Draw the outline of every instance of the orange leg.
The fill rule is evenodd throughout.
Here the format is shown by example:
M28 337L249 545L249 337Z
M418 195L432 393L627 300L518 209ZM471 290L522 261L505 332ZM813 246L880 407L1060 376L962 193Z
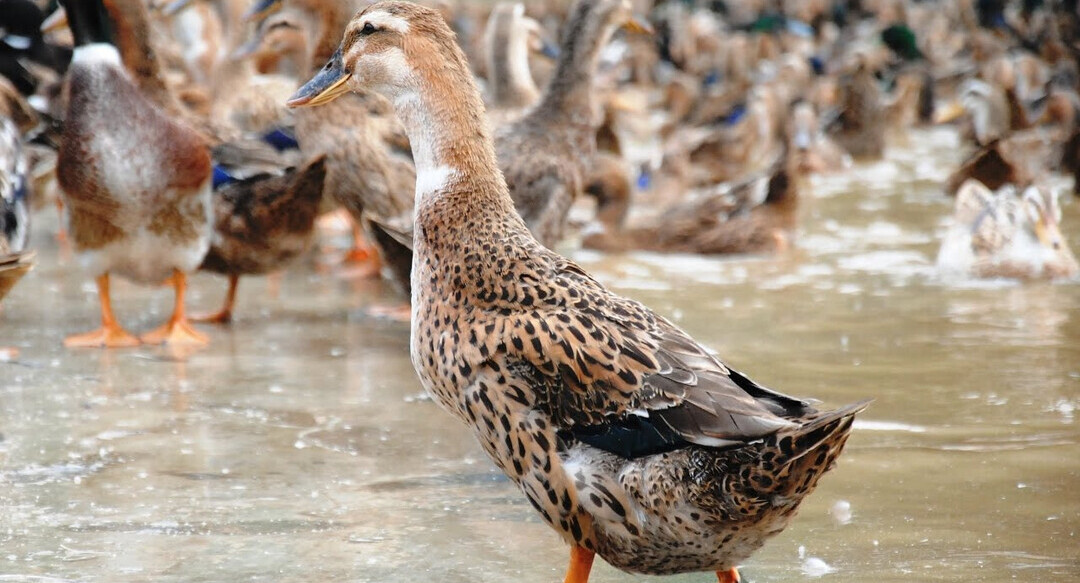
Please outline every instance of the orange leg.
M192 316L192 320L198 322L221 324L229 324L232 320L232 311L234 306L238 284L239 276L234 274L229 276L229 284L224 306L216 313Z
M736 567L733 567L725 571L717 571L718 583L741 583L742 579Z
M67 231L65 225L66 224L64 214L64 204L61 196L56 196L55 203L59 217L59 223L58 230L56 234L56 240L62 245L66 245L68 241Z
M587 583L595 555L596 554L592 551L576 545L571 550L570 562L564 583Z
M347 263L363 263L368 261L377 256L376 252L367 241L359 224L354 222L352 227L353 241L353 247L345 256L344 261Z
M144 343L151 344L202 345L208 344L209 340L205 335L193 328L186 316L184 302L186 287L186 275L178 270L175 270L171 280L175 290L175 300L173 313L168 322L162 326L142 336L141 339Z
M65 347L130 347L139 345L139 339L122 328L118 323L112 310L109 286L109 274L105 273L97 278L96 282L98 288L102 322L101 328L87 333L68 336L64 341Z

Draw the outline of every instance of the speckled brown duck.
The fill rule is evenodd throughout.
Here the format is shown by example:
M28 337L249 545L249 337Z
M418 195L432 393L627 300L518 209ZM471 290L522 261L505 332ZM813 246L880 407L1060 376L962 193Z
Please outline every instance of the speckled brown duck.
M415 174L412 159L396 147L401 129L386 98L371 92L348 94L322 108L303 109L295 112L296 136L302 152L307 159L326 154L327 174L324 196L345 208L358 225L365 225L367 213L385 219L411 214ZM258 4L262 12L289 13L307 34L308 66L304 78L316 73L335 50L351 13L349 3L330 0L273 0ZM386 271L407 289L411 257L396 250L381 251L369 270L373 274L379 273L381 259L396 258L386 263L390 269Z
M539 244L515 209L497 162L478 89L451 31L437 11L404 2L380 2L367 7L348 24L343 43L324 69L293 97L294 106L324 103L343 87L377 89L391 98L410 138L418 170L415 217L411 356L423 385L439 404L468 424L490 457L521 489L545 522L573 546L567 583L585 583L595 554L620 569L654 574L715 570L723 583L737 580L736 566L787 525L800 503L833 464L863 403L831 411L817 411L807 402L769 390L732 369L681 330L639 303L613 294L574 263Z
M316 219L319 213L326 171L324 157L319 157L302 167L278 176L258 176L226 185L214 193L215 228L210 248L199 269L229 276L229 285L224 306L216 313L195 319L202 322L231 323L239 277L243 275L260 275L283 269L310 246Z
M593 83L600 52L621 25L636 30L648 30L647 24L633 16L628 0L580 0L572 6L561 38L559 59L552 79L537 105L520 119L496 130L495 145L499 162L517 209L537 239L546 246L554 246L562 237L569 208L582 190L588 162L596 151L595 136L602 119Z
M1040 185L1030 186L1020 191L1011 185L994 192L974 179L962 184L957 194L953 221L942 243L937 260L938 266L945 273L980 278L1045 279L1074 278L1080 273L1080 266L1060 230L1061 212L1056 192Z
M628 226L611 221L627 213L619 211L619 200L601 200L598 206L597 221L585 228L582 238L582 247L611 252L622 252L638 250L666 253L689 253L711 255L734 254L765 254L783 251L789 248L796 224L797 192L783 155L768 172L738 183L719 185L690 195L655 216ZM622 189L608 189L615 192Z
M144 36L132 32L146 25L145 8L140 0L64 1L76 45L68 80L69 97L63 140L57 163L57 174L66 206L70 240L84 267L96 278L101 302L102 327L94 332L67 337L66 346L132 346L141 341L118 325L112 310L108 284L113 273L150 286L169 279L175 289L174 311L167 324L141 337L146 343L207 343L206 337L190 326L183 308L187 273L197 268L209 246L211 226L211 163L208 147L202 136L167 113L175 104L159 76L155 55L150 47L137 45Z

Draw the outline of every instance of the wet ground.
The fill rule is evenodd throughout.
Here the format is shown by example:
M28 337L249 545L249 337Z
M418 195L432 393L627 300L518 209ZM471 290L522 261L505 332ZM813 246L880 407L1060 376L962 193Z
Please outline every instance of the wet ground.
M408 327L364 316L366 305L394 299L378 282L350 282L301 265L289 272L276 298L263 278L242 281L236 324L210 330L212 346L188 355L155 349L65 351L60 339L98 324L94 286L52 242L55 220L45 212L35 235L41 263L11 294L0 317L0 344L18 345L22 356L0 368L0 581L308 582L313 581L560 581L568 552L509 483L495 471L463 427L424 397L407 358ZM767 385L836 405L872 396L877 400L860 421L839 464L805 504L795 523L743 567L750 581L868 581L1063 582L1080 580L1080 314L1080 285L940 281L932 265L951 205L937 186L960 156L955 135L936 129L893 147L886 162L860 166L847 176L816 179L806 188L798 250L786 258L725 260L679 257L574 255L603 281L675 320L733 364ZM114 284L120 318L135 331L146 331L167 317L172 292ZM194 278L193 308L211 310L224 294L225 280L200 274ZM1080 203L1064 198L1065 230L1080 251ZM593 582L644 581L598 563ZM673 582L714 581L707 573L666 579Z

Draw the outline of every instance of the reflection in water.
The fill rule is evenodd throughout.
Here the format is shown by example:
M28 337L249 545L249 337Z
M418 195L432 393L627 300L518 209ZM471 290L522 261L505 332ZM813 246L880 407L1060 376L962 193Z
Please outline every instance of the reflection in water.
M209 349L183 354L156 349L65 351L59 345L64 333L90 326L95 297L71 262L52 249L47 225L37 231L41 265L11 294L2 319L4 342L21 348L20 360L0 366L0 581L414 581L419 577L448 582L560 580L565 550L518 493L490 464L467 431L423 396L408 359L406 327L363 317L365 306L389 299L377 282L344 282L298 270L287 277L277 299L258 280L241 288L243 311L230 330L213 330ZM954 133L934 129L889 152L887 161L807 182L797 249L787 257L765 259L573 254L607 285L654 306L757 380L790 393L813 395L835 405L873 396L874 405L859 419L845 455L787 530L756 554L743 573L757 583L818 578L830 582L1080 580L1080 429L1074 419L1080 402L1080 294L1076 283L946 282L934 271L933 260L951 205L938 186L960 155ZM116 283L120 317L138 331L164 318L171 292ZM212 308L221 295L218 280L200 276L193 279L192 308ZM647 580L597 565L595 582ZM1066 225L1080 225L1080 203L1063 199ZM673 582L708 581L707 574L665 579Z

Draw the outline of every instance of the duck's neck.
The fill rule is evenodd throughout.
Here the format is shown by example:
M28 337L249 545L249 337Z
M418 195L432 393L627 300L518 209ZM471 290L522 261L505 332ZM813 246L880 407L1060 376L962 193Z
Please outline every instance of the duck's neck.
M115 41L125 66L144 95L156 104L172 114L180 115L187 114L165 82L161 70L161 66L151 39L150 23L145 5L140 1L125 1L115 3L111 11L112 20L115 28Z
M453 221L455 217L478 213L516 214L504 180L499 170L480 94L467 67L448 67L412 72L411 88L387 91L409 137L416 169L415 214L418 223L423 223L426 211L434 207L443 207L436 214L442 222Z
M492 97L494 105L501 107L521 107L531 105L538 97L540 93L532 77L529 67L527 37L517 30L518 34L512 34L511 31L499 29L492 36L492 44L489 48L490 61L489 68L492 79Z
M569 23L563 37L560 48L560 56L554 73L546 90L534 111L542 115L561 118L573 122L591 125L596 121L594 114L595 110L593 80L602 48L607 44L614 32L614 27L604 26L599 30L588 30L583 16Z

